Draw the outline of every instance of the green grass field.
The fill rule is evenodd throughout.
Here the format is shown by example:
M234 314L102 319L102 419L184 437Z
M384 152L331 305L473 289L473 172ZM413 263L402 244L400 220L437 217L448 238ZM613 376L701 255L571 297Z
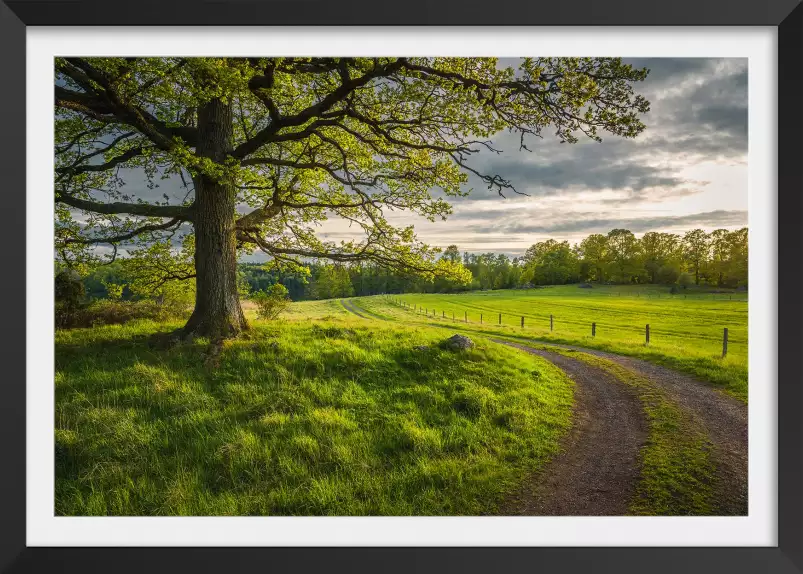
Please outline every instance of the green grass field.
M207 359L208 341L199 340L166 351L150 344L153 335L180 327L180 323L133 322L126 325L56 331L56 515L469 515L490 513L557 451L560 439L571 424L573 382L546 360L491 342L487 337L575 344L644 358L693 374L746 402L747 396L747 303L743 294L681 298L653 289L603 288L588 290L570 287L465 294L383 296L294 303L279 322L258 321L252 308L245 308L253 327L244 337L226 343L216 359ZM642 478L633 514L704 514L711 509L710 462L701 432L653 387L610 362L577 352L575 357L605 369L638 390L650 425L650 443L642 453ZM471 335L478 347L468 353L453 353L437 345L457 330ZM722 360L717 332L727 325L731 334L728 358ZM652 344L644 346L642 325L651 323ZM398 303L428 308L429 317ZM590 322L597 322L597 337L590 337ZM549 330L549 314L554 316L554 332Z
M56 342L56 515L458 515L492 513L505 494L542 466L557 449L558 441L570 424L573 383L549 362L480 339L473 351L457 353L439 348L445 334L439 329L367 324L342 313L337 320L285 321L269 325L256 323L247 337L227 343L213 366L204 362L205 340L166 351L149 347L148 336L180 326L147 322L58 332ZM293 316L326 316L334 302L298 304Z
M409 294L386 297L378 296L353 299L353 305L373 318L413 325L429 324L494 335L576 345L643 358L696 376L717 386L743 401L747 400L747 323L748 305L745 293L670 295L667 289L649 286L633 287L610 286L584 290L574 285L527 290L512 290L457 294ZM723 330L728 327L728 355L722 359ZM294 312L300 315L315 316L311 306ZM645 345L645 327L650 324L650 345ZM592 337L592 322L596 324L596 336ZM334 313L334 302L330 302L329 312ZM553 318L553 330L550 330L550 314ZM399 306L395 301L402 301L406 306Z

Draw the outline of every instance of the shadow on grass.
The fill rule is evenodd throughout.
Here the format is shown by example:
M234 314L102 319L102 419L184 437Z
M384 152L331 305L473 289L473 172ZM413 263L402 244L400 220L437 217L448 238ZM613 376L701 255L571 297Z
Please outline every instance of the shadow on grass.
M302 326L282 324L255 330L246 337L225 343L214 367L204 362L207 345L203 340L164 350L151 346L153 332L169 332L169 328L143 328L141 332L112 330L62 334L56 348L56 505L58 514L401 514L473 513L489 511L502 492L551 453L569 419L571 399L567 384L559 376L533 386L535 367L501 351L480 349L458 354L437 347L442 333L328 324ZM539 408L538 416L515 415Z

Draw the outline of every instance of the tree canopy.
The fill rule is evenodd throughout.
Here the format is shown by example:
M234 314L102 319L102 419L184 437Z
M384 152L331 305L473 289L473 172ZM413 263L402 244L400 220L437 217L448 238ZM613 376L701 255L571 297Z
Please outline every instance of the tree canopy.
M580 136L600 141L602 132L633 138L645 128L639 117L650 105L632 86L648 74L614 58L524 58L517 69L500 67L496 58L57 58L55 91L56 238L59 257L71 266L100 256L94 244L109 244L115 256L120 245L150 265L146 282L158 287L169 281L195 278L204 313L215 307L215 292L232 293L235 257L262 250L275 265L298 270L313 258L345 263L368 261L395 270L431 278L440 275L466 280L465 270L417 239L412 226L395 226L388 215L402 210L435 221L451 214L449 199L466 194L469 174L500 195L518 190L503 174L483 173L471 160L479 151L498 152L491 138L505 129L519 135L519 149L528 150L532 139L550 129L562 142L575 143ZM360 238L336 242L319 238L318 227L331 217L346 221ZM166 177L181 182L184 195L179 200L155 190ZM219 287L211 278L225 276Z

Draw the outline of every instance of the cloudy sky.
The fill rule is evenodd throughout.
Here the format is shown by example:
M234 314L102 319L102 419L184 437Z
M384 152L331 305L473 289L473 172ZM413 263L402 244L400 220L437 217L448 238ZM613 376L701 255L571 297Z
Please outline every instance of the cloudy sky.
M747 59L626 59L635 66L651 69L647 79L635 86L651 103L651 111L643 117L647 129L636 139L627 140L602 133L603 142L581 141L575 144L561 144L545 131L543 140L533 138L527 143L532 152L519 151L518 135L500 134L493 141L502 154L485 153L475 156L473 165L486 173L496 173L508 179L527 196L510 193L504 199L472 177L468 185L473 189L469 197L453 199L454 212L447 221L430 222L408 214L393 214L388 218L397 225L414 224L419 238L429 244L443 247L456 243L462 251L479 252L494 251L518 256L531 244L549 238L577 242L591 233L605 233L614 228L628 228L640 237L646 231L684 232L690 229L738 228L747 225L747 86ZM337 241L354 237L345 222L332 219L319 230L323 238ZM179 199L185 192L164 181L157 191L142 190L143 196L166 193ZM127 185L130 190L143 187L133 176ZM516 60L500 61L500 65L516 65Z
M518 151L518 136L500 133L493 142L505 153L479 155L474 164L486 172L499 174L511 180L524 197L510 193L505 200L473 178L470 182L473 191L469 197L453 200L454 214L446 221L431 223L417 217L395 216L394 223L414 223L419 237L429 244L441 246L456 244L463 250L474 252L496 251L519 255L532 243L549 238L578 242L590 233L605 233L613 228L628 228L638 236L648 231L684 232L691 229L739 228L747 225L747 59L655 59L626 59L634 65L651 69L647 79L636 87L651 103L651 111L643 117L647 129L636 139L627 140L603 134L603 142L584 141L564 145L545 133L545 138L531 141L530 152ZM347 226L332 221L322 231L330 240L350 237Z

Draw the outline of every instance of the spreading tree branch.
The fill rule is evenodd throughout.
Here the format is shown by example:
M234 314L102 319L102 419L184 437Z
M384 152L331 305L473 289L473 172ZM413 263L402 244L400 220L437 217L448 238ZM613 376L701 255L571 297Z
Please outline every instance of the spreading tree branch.
M113 236L99 237L68 238L60 242L64 245L73 244L87 244L108 243L113 244L128 240L145 233L159 231L169 229L182 223L182 220L175 218L161 224L154 224L144 225L127 233Z
M375 79L392 73L401 68L402 62L397 61L382 65L376 64L372 70L356 78L341 78L342 82L340 86L329 93L318 102L291 116L281 117L277 115L275 120L255 135L252 139L242 143L233 151L232 156L239 159L243 159L253 153L266 144L277 140L288 141L280 137L279 131L285 128L301 126L329 110L338 103L346 99L351 93ZM309 132L306 128L298 134ZM300 136L299 139L307 136Z
M56 196L56 201L81 210L103 214L125 214L152 217L173 218L183 221L192 221L194 215L192 206L182 206L156 205L144 203L130 203L118 202L106 203L82 199L62 193Z
M174 147L173 137L179 137L191 146L197 145L197 129L189 126L170 127L147 111L132 103L124 101L114 88L110 79L102 72L93 67L87 60L80 58L67 58L68 65L61 70L86 91L80 93L56 85L56 106L78 111L105 123L121 123L135 128L148 138L160 149L168 151Z

